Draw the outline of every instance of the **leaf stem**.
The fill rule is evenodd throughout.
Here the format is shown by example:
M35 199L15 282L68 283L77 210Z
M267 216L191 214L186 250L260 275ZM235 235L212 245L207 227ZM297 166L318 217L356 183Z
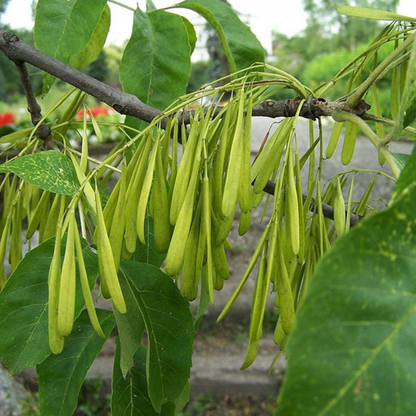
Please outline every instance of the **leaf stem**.
M115 0L108 0L109 3L112 3L119 6L124 8L133 12L135 12L135 9L127 5L122 3Z

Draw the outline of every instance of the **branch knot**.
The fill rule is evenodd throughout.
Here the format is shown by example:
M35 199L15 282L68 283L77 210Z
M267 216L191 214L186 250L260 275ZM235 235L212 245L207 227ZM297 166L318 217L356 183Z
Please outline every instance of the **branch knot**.
M5 31L2 35L3 40L7 43L15 43L19 41L20 40L18 36L15 34L11 32Z

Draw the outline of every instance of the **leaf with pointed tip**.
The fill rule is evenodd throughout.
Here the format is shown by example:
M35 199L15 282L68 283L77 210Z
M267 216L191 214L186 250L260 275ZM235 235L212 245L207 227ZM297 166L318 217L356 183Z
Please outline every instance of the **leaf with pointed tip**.
M12 172L27 182L35 186L50 192L71 196L77 192L80 186L71 160L60 152L53 150L31 154L23 155L0 165L0 172Z
M141 344L143 333L145 328L144 323L140 309L135 298L135 293L132 288L125 279L121 279L120 283L128 309L126 314L121 314L115 310L115 315L120 341L120 368L124 378L134 365L134 356L138 348Z
M55 239L51 238L27 253L8 280L0 296L0 358L8 368L10 372L15 373L34 366L40 363L51 354L48 339L48 279L49 269L53 253ZM84 305L84 303L78 275L77 282L75 317L79 314ZM94 283L97 275L95 269L90 262L88 256L84 257L91 288ZM65 237L62 243L62 254L64 253Z
M113 386L112 401L112 416L123 416L127 415L134 416L175 416L175 406L170 402L163 405L161 412L156 412L150 401L147 388L146 365L146 348L142 346L139 347L134 357L134 365L129 373L125 377L120 369L120 343L118 338L116 341L116 352L114 361L113 376L112 382Z
M414 151L399 179L403 190L389 208L361 222L349 232L337 240L334 245L319 262L304 299L298 310L295 328L289 338L286 348L288 358L287 377L280 394L276 416L359 415L413 415L416 403L414 375L416 371L416 263L416 173L415 167L416 155Z
M146 12L157 10L157 8L153 2L152 0L147 0L146 3Z
M185 386L181 393L178 397L175 402L175 410L177 413L184 409L184 408L190 400L190 385L189 381L188 381Z
M193 337L194 332L192 316L189 309L189 303L183 299L178 288L171 278L155 267L148 264L129 261L121 264L121 280L130 286L135 296L135 301L144 321L148 340L148 347L146 360L148 391L153 407L160 412L163 404L170 401L174 402L181 393L189 377L191 364Z
M42 416L72 416L77 406L78 398L79 393L88 370L98 354L100 352L105 341L96 334L90 323L87 311L85 309L75 322L73 332L66 338L64 350L60 354L49 356L44 362L37 366L37 371L39 387L39 397L41 412ZM97 309L97 315L104 333L108 338L115 324L112 312L104 310Z
M265 51L261 44L248 26L242 22L234 11L226 4L220 1L214 0L186 0L172 7L179 8L186 8L194 11L204 17L210 25L215 31L219 39L220 43L229 65L231 73L248 67L257 62L265 62Z

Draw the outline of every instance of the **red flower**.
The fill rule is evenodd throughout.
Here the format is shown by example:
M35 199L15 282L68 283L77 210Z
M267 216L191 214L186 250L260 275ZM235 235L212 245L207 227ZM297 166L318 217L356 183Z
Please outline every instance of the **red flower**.
M16 118L14 114L10 112L7 112L3 114L0 114L0 126L4 126L9 124L13 124L16 122Z
M101 107L91 108L91 112L95 118L96 117L102 115L107 115L111 114L111 110L109 108Z
M103 115L111 115L113 112L113 110L109 108L105 107L96 107L89 110L91 111L91 112L94 117L100 116ZM83 118L84 114L84 110L80 110L77 114L77 118ZM90 115L88 111L87 110L86 115L87 119L91 118L90 117Z

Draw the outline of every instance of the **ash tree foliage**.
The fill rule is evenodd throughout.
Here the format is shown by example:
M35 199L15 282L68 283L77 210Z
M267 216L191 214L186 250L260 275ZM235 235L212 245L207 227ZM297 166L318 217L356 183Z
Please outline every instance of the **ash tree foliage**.
M1 164L0 260L0 359L12 374L36 366L41 415L73 415L86 372L116 326L117 332L112 395L112 415L176 415L188 401L193 338L204 311L229 279L227 238L237 212L240 236L250 231L252 210L261 204L272 213L243 276L218 319L224 318L249 278L255 280L246 356L240 367L244 370L255 361L262 335L267 299L272 296L278 312L274 335L277 356L283 352L288 361L286 378L277 401L276 415L413 415L415 407L416 334L416 155L391 153L388 145L404 135L414 141L416 112L416 47L414 27L416 18L364 7L339 6L336 11L345 18L384 21L384 26L366 48L315 90L282 69L264 63L264 50L251 31L226 3L216 0L187 0L162 10L149 0L146 10L134 9L133 33L124 50L120 68L121 92L78 71L99 57L110 25L110 10L106 0L39 0L36 7L35 49L9 31L0 30L0 50L16 65L34 125L0 137L1 155L8 160ZM175 12L182 7L199 13L215 32L232 75L186 95L196 37L192 23ZM102 162L89 155L89 134L102 143L110 126L94 116L86 101L89 94L127 116L124 122L109 123L122 136ZM31 86L26 63L44 71L42 94L47 95L57 78L74 86L43 115ZM388 165L390 172L349 168L359 131L371 141L382 165ZM266 136L255 160L251 160L251 122L254 116L281 117L277 130ZM395 183L391 199L382 207L370 195L381 174ZM322 181L323 159L332 157L337 147L342 147L339 172L327 182ZM380 107L378 85L391 76L390 109ZM335 102L324 99L341 79L347 87ZM309 119L309 138L297 137L296 126L300 118ZM295 98L276 102L268 99L280 90L291 90ZM323 137L322 120L325 116L335 121L329 138ZM353 183L359 175L368 185L358 197ZM297 140L309 140L309 150L299 155ZM106 310L95 307L98 296L108 301ZM22 232L31 249L22 255ZM199 301L198 313L193 316L188 305ZM382 55L377 52L387 43L391 52Z

